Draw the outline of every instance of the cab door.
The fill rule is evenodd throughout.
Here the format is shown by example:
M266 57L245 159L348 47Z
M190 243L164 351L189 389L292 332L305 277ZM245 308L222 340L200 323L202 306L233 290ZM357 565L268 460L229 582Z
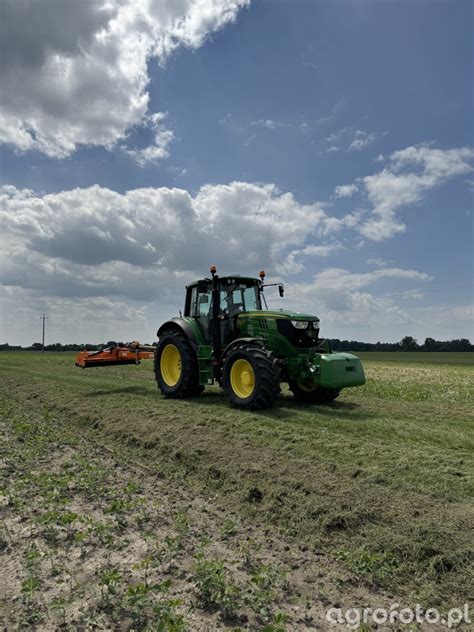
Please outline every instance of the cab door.
M211 284L204 285L198 284L197 289L193 315L200 325L207 343L212 343L212 288Z

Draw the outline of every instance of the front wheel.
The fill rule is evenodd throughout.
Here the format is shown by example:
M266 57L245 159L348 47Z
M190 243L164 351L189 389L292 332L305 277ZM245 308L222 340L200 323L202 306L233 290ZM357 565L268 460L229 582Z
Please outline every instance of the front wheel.
M155 375L158 387L166 398L182 398L195 396L200 394L204 388L199 383L199 374L198 361L194 350L185 334L177 331L170 331L161 337L155 352Z
M253 410L262 410L270 407L280 391L280 370L276 360L272 353L258 345L250 343L243 343L237 347L234 347L224 359L223 368L223 385L232 404L236 407Z
M328 403L337 398L340 392L339 390L322 387L309 382L299 381L289 381L289 387L295 398L306 403L317 404L321 404Z

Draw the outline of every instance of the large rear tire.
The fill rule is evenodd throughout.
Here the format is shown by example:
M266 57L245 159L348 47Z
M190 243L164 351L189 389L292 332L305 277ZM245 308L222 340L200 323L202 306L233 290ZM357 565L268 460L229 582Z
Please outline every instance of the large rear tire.
M256 344L248 343L243 343L232 349L224 359L223 366L223 382L224 388L232 404L239 408L253 410L262 410L271 407L280 390L280 382L281 378L280 369L272 352Z
M158 387L165 397L177 399L196 396L200 394L204 388L199 382L199 368L196 354L188 339L184 333L177 331L170 331L161 336L154 357L155 376Z
M321 404L328 403L337 398L340 392L339 390L327 388L301 381L300 382L294 381L289 381L289 387L295 398L306 403L315 404Z

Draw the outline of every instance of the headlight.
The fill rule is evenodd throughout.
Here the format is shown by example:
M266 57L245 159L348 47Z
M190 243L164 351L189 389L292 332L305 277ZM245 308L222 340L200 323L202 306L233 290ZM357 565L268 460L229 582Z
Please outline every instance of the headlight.
M297 329L307 329L309 324L307 321L300 321L292 320L291 322L293 326Z

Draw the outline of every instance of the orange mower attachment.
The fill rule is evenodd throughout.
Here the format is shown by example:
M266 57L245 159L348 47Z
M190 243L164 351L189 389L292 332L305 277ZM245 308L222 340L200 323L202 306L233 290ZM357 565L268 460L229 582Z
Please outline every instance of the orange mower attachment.
M75 361L75 365L80 368L87 368L101 366L108 366L134 364L137 365L144 359L153 359L155 348L151 346L141 346L137 340L122 346L113 346L95 351L88 351L84 350L78 353Z

